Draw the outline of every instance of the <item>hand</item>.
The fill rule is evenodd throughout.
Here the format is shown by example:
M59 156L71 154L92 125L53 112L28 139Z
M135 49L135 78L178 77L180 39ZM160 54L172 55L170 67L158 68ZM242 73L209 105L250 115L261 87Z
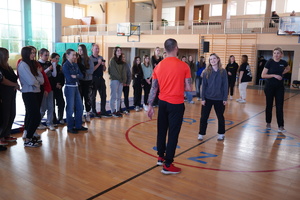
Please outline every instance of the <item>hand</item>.
M202 102L201 100L201 103L204 107L206 102L204 99Z
M147 113L148 117L152 120L152 118L154 114L154 110L152 106L150 104L148 107L148 112Z
M49 70L53 70L53 66L52 65L48 67Z
M227 101L223 101L223 105L226 105L227 103Z
M17 90L21 91L20 90L20 88L19 84L17 84L14 89Z
M43 68L42 67L38 67L38 69L41 73L43 70Z
M98 59L98 64L101 64L102 63L102 59Z
M62 87L59 82L58 84L57 82L56 87L56 88L61 89Z
M274 75L274 79L275 78L279 80L282 80L282 76L278 75Z
M146 82L150 85L151 83L149 78L145 80L147 81Z
M230 72L228 72L228 75L231 76L233 74Z
M72 78L77 78L77 75L71 75Z

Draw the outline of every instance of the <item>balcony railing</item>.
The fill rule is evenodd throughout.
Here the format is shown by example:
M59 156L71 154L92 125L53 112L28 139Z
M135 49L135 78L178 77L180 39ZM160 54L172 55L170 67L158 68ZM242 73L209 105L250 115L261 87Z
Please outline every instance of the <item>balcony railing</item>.
M185 26L184 21L169 21L166 23L162 23L156 28L154 28L154 22L148 22L132 23L135 25L139 25L140 27L141 34L153 35L162 34L255 34L272 33L276 33L278 29L278 24L272 22L271 18L247 18L241 19L232 19L221 21L220 20L216 21L212 20L206 21L193 21L190 26ZM117 35L117 24L98 24L96 25L79 25L67 26L63 28L63 36L78 35Z

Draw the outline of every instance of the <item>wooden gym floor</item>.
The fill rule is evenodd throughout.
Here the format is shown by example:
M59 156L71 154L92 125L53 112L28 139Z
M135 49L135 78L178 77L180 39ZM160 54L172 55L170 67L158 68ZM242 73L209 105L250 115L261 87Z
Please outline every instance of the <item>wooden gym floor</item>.
M22 133L13 134L19 138L16 143L9 145L8 150L0 153L0 175L1 179L0 192L0 199L7 200L11 199L50 200L63 199L70 200L93 199L126 199L130 200L141 199L178 199L182 200L197 199L220 200L300 200L300 111L300 99L299 90L286 91L284 109L286 134L277 133L275 110L273 115L272 130L266 131L265 127L264 112L265 103L263 89L247 89L247 104L238 104L235 100L229 101L225 111L226 127L226 137L224 142L217 141L217 120L213 109L211 113L207 134L201 143L197 139L201 106L199 100L194 104L187 104L175 159L175 165L182 168L182 173L175 175L163 175L160 171L162 167L156 165L156 119L149 120L144 111L138 112L132 111L122 118L106 119L94 119L87 125L90 131L77 134L68 134L66 126L61 126L55 131L39 131L44 144L39 148L23 148ZM237 98L237 90L234 97Z

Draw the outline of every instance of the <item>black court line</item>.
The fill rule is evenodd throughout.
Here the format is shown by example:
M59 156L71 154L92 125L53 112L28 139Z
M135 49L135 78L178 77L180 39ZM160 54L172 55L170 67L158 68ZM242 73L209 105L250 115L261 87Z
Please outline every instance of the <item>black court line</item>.
M117 188L134 179L140 176L145 174L150 171L161 166L156 165L147 169L140 173L125 180L107 189L93 196L88 198L87 200L91 200L96 198L112 190ZM207 142L216 137L218 136L216 135L215 135L195 145L180 153L174 156L174 158L179 156ZM265 112L265 110L262 111L250 117L227 129L226 130L226 131L230 130L234 128L251 119L252 119ZM297 93L292 96L285 99L284 101L286 101L294 97L300 93ZM272 106L275 107L275 106L276 105Z

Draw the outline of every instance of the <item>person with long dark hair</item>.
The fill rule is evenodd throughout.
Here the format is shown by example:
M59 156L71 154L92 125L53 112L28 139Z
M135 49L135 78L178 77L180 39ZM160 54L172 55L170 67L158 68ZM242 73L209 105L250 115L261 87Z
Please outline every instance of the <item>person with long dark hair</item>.
M201 75L203 71L206 67L205 59L204 56L201 56L199 61L197 62L196 67L197 65L196 74L195 82L196 94L197 100L200 101L201 99L201 89L202 81L202 77Z
M240 98L236 100L237 102L242 103L246 103L246 99L247 93L246 91L248 83L252 81L252 75L250 66L248 62L248 56L246 55L242 55L242 61L239 70L239 88Z
M27 118L27 127L26 137L24 143L24 147L39 147L39 140L33 135L35 132L41 120L40 107L39 99L40 87L44 82L44 78L41 72L43 68L37 68L34 61L35 53L34 49L30 47L23 47L21 51L22 61L19 63L18 68L19 80L20 78L22 96L25 106Z
M125 64L122 60L122 49L119 47L115 47L113 55L109 62L108 74L109 72L111 83L110 81L111 95L110 104L111 110L113 117L122 117L122 115L119 109L120 109L121 97L122 95L123 85L126 85L126 81L127 77L126 72L126 68Z
M143 76L143 72L141 64L141 58L138 56L137 55L134 59L132 69L133 91L134 89L134 103L135 111L140 111L141 107L140 109L142 93L143 82L142 82L144 77Z
M143 63L141 64L143 72L144 79L143 80L144 98L144 102L143 107L145 111L148 111L148 99L151 87L151 82L153 70L150 64L150 59L148 55L144 55L143 59ZM155 102L154 105L156 105Z
M233 98L234 91L234 87L236 82L236 77L239 66L238 65L235 61L235 59L234 55L230 55L230 57L229 57L227 65L225 69L226 69L228 77L228 83L230 95L230 100L234 99Z
M84 99L85 105L86 115L85 120L88 122L90 122L91 101L92 89L92 83L94 68L94 64L92 60L88 57L87 49L85 45L84 44L80 44L78 47L78 53L80 58L81 58L79 62L77 62L78 66L80 63L83 67L85 69L80 72L83 74L83 78L80 79L79 84L79 89L81 96L83 102Z
M53 84L54 84L52 88L53 92L53 103L54 107L53 112L53 122L56 123L64 124L65 123L63 117L64 113L65 103L63 96L62 88L64 85L65 79L62 70L62 66L58 64L60 58L59 54L55 53L52 53L50 57L51 63L56 63L56 67L57 75L53 80ZM55 104L58 108L58 116L56 116L55 108Z
M68 132L76 134L79 131L86 131L89 129L87 128L82 126L82 122L83 106L79 90L78 89L79 79L83 77L83 75L79 69L79 68L76 62L76 54L75 50L71 49L67 49L66 52L66 57L67 59L63 65L63 73L65 77L65 87L64 92L66 99L66 104L67 122ZM72 117L74 113L75 117Z
M9 51L5 48L1 48L0 46L0 69L2 80L4 77L5 81L0 82L0 146L1 146L0 150L6 148L2 148L3 145L8 145L8 142L14 142L18 139L17 138L11 136L11 131L12 125L14 121L16 113L16 90L20 88L17 82L17 75L15 74L13 69L9 66L8 62L9 56Z
M228 83L226 70L222 66L219 56L214 53L209 56L209 64L207 68L203 71L202 76L203 80L202 87L202 105L200 123L200 128L198 136L198 140L203 140L203 136L206 135L208 120L211 110L213 105L218 119L218 141L224 140L225 136L225 120L224 116L225 106L227 102L228 90Z
M126 68L126 83L127 84L123 85L123 92L124 98L125 110L123 112L124 114L128 114L130 112L129 107L129 88L131 81L131 72L130 67L128 63L126 63L126 59L125 54L122 53L122 59L125 64ZM120 105L120 111L122 112L121 106L121 102Z
M262 74L262 78L266 78L266 82L264 90L266 98L266 108L265 112L266 116L265 117L267 125L266 126L269 131L271 128L272 114L273 104L274 98L276 105L276 113L278 128L278 132L286 132L284 125L283 109L284 101L284 93L285 91L283 79L283 75L290 71L290 67L286 61L282 59L283 55L283 51L281 47L276 47L273 51L273 56L266 64L263 70Z

